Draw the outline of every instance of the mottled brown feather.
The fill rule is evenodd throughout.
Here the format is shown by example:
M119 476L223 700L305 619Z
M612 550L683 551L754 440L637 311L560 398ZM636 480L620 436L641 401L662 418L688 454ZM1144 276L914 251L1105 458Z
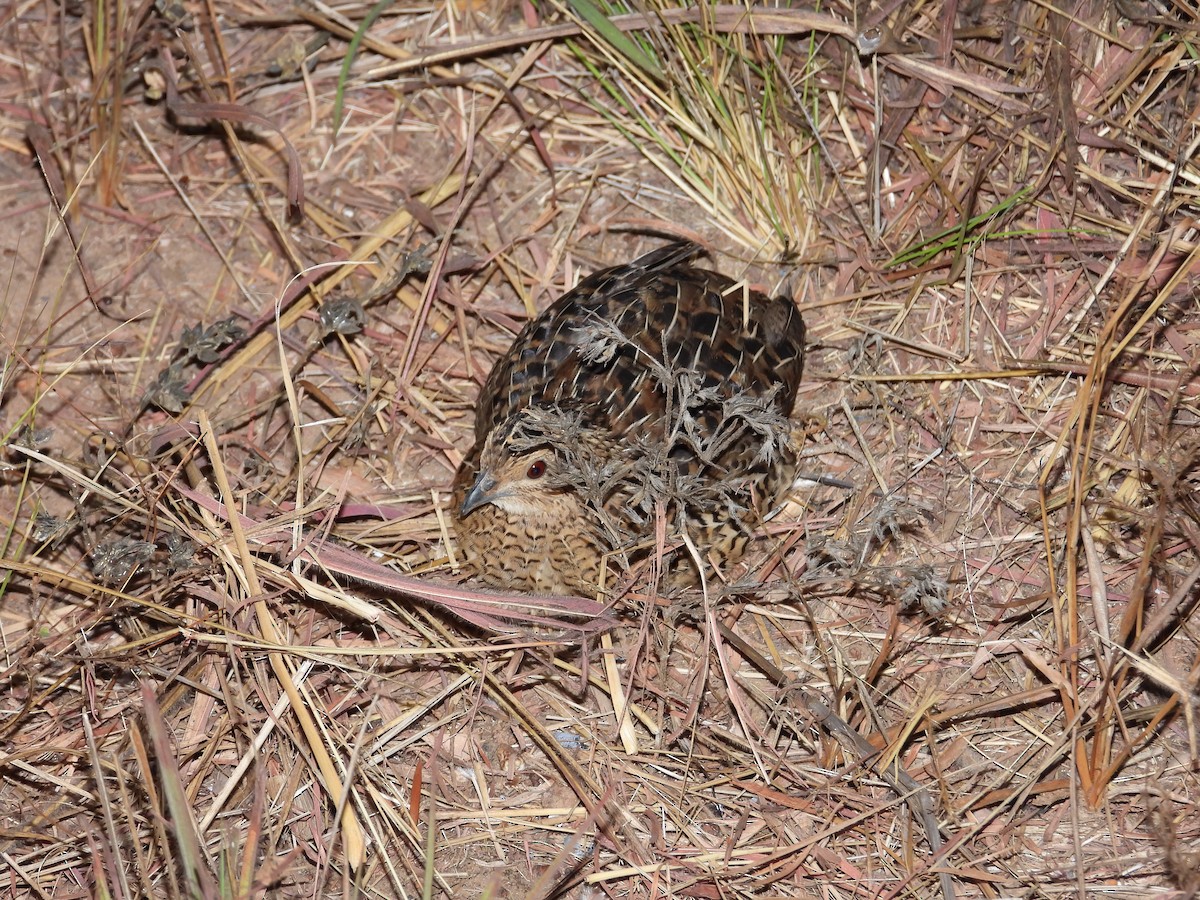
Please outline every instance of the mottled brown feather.
M590 508L570 486L570 474L556 471L574 462L574 454L546 456L559 480L529 481L522 475L529 458L507 446L510 433L526 411L568 409L580 422L578 441L593 461L615 461L650 442L665 442L673 425L662 372L696 373L698 388L712 388L718 398L750 397L786 418L792 411L803 367L805 328L790 298L767 298L716 272L694 267L690 261L699 248L681 241L653 251L632 262L594 273L526 325L503 357L496 362L480 394L476 417L476 443L455 477L455 525L468 571L504 588L541 592L594 591L605 554L615 549ZM741 485L751 498L741 513L723 507L690 514L687 527L702 551L725 563L744 553L749 530L792 483L796 458L789 448L764 461L761 438L747 432L706 464L675 443L670 454L682 471ZM464 516L462 506L483 469L501 480L494 492L504 499L475 505ZM696 416L699 429L716 429L722 425L720 403L709 403ZM619 515L628 511L630 496L617 490L603 504ZM643 522L624 537L650 538L653 522Z

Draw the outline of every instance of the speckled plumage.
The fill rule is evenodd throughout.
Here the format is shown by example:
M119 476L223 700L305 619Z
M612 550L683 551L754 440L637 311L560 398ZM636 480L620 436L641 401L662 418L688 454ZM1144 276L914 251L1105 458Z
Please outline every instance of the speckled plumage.
M453 517L467 571L498 587L542 593L595 593L605 557L611 572L629 559L629 546L654 542L654 503L681 518L698 548L723 565L744 553L750 530L787 490L795 474L795 455L787 445L776 446L778 426L792 411L803 367L804 325L791 299L765 297L718 273L691 265L697 246L682 241L591 275L528 323L493 368L481 392L476 414L476 443L456 474Z

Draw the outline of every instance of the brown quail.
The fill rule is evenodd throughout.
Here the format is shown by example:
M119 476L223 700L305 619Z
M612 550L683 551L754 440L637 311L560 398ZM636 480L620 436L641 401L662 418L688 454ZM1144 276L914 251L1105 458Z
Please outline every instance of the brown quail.
M705 560L721 567L743 554L751 531L791 486L797 461L788 441L788 425L802 372L805 332L801 316L789 298L770 299L722 275L690 264L699 247L680 241L590 276L527 324L493 368L479 397L474 446L456 473L453 517L467 572L499 587L541 593L596 593L605 569L607 582L632 561L684 536ZM666 572L675 581L695 580L692 552L679 548Z

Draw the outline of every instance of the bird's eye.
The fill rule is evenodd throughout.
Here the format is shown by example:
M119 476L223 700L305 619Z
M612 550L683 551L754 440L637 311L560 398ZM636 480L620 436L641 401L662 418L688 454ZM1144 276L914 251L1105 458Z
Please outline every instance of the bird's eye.
M541 460L537 460L531 465L527 471L527 477L530 479L538 479L544 475L546 467L545 462Z

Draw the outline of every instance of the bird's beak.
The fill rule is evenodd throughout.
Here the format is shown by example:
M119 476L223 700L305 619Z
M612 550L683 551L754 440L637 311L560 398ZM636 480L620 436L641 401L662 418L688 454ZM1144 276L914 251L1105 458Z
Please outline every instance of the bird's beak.
M492 492L496 489L496 478L486 471L480 471L471 489L465 498L460 508L460 517L465 517L472 511L491 502L496 498Z

